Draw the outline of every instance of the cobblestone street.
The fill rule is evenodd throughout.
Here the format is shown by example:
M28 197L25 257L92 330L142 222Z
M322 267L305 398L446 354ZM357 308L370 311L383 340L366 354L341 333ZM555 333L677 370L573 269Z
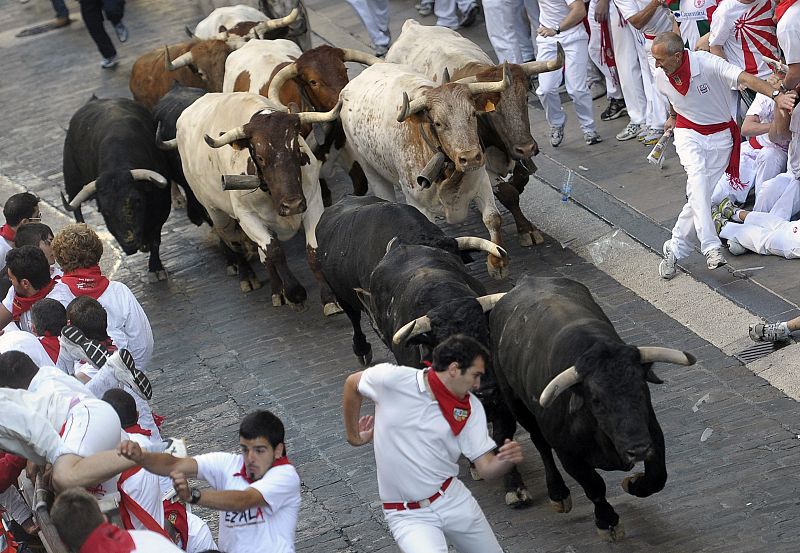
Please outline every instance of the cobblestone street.
M654 369L666 383L651 387L654 407L666 439L668 480L665 490L644 500L625 494L620 487L622 473L604 473L610 501L624 522L627 538L619 544L607 545L596 536L592 508L579 486L564 473L575 506L569 514L557 514L549 508L541 461L526 435L518 433L526 457L520 468L535 501L529 509L511 510L504 503L501 482L472 482L464 461L460 477L473 490L507 553L554 552L784 552L798 551L800 504L800 410L797 403L704 340L553 239L538 247L523 249L517 245L512 217L504 212L504 229L512 261L511 277L503 282L489 281L483 260L469 267L491 292L508 290L522 274L570 277L587 285L626 341L638 345L661 345L689 351L699 359L694 367L659 365ZM154 390L154 410L165 417L164 435L186 437L192 454L215 450L236 451L240 417L254 408L271 409L286 423L288 454L304 481L296 550L303 553L398 552L384 523L377 492L372 446L353 448L345 442L341 413L342 387L346 376L359 368L351 350L351 325L344 315L324 319L316 286L306 263L302 238L296 237L286 247L291 268L308 291L307 310L299 313L287 307L272 307L264 269L259 272L265 287L248 294L240 293L237 278L226 276L224 259L208 227L193 227L182 210L174 210L163 232L162 257L171 279L157 284L145 283L146 259L143 253L123 259L114 277L130 286L149 315L156 341L156 353L150 373ZM28 188L53 206L60 206L61 164L64 131L72 113L94 93L101 97L126 95L130 67L137 56L154 47L183 40L183 25L199 20L198 6L187 0L133 0L127 4L131 40L119 49L124 61L115 72L101 71L97 54L82 24L28 39L14 39L17 30L50 17L49 3L37 0L37 9L20 6L16 0L0 0L0 92L4 115L0 123L0 184ZM445 229L452 235L486 235L476 211L464 225ZM375 352L375 363L391 358L372 330L366 332ZM340 177L334 189L334 200L346 192L350 182ZM86 220L92 225L103 225L92 203ZM206 517L216 529L216 516L206 511ZM536 186L530 185L525 194L536 194Z

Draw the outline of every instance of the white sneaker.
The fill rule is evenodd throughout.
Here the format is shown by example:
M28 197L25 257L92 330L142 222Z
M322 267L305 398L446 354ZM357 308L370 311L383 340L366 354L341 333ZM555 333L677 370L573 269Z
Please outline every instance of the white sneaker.
M778 323L759 323L749 325L749 334L751 339L756 342L772 342L785 341L789 340L790 334L787 321Z
M674 254L671 250L670 243L670 239L664 242L662 249L665 258L660 262L659 269L660 276L664 279L668 280L674 278L677 274L676 264L677 260Z
M728 239L728 247L729 251L732 255L736 255L736 256L745 254L748 250L743 246L734 238Z
M708 269L713 270L727 264L727 261L724 257L722 253L721 248L714 248L705 254L707 261L707 265Z
M616 135L616 139L620 141L625 141L637 138L638 134L642 131L643 125L639 124L629 123L621 132Z
M117 56L113 56L110 58L103 58L100 64L101 68L108 69L114 68L119 64Z
M563 140L564 134L564 126L551 126L550 133L550 142L553 147L558 147Z

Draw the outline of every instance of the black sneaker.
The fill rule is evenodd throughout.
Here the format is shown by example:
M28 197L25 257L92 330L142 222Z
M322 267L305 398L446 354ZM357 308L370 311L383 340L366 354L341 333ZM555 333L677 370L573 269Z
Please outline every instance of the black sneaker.
M114 27L115 32L120 42L125 43L128 39L128 31L126 26L121 22L115 24Z
M616 119L628 113L627 110L624 99L611 99L607 108L600 115L601 120L608 121Z
M469 27L474 24L480 12L480 6L477 4L472 4L466 11L463 16L459 24L460 27Z
M75 326L68 325L62 328L60 342L63 347L72 352L75 356L84 358L92 364L95 368L99 369L104 366L110 353L104 345L98 341L88 339L85 335L82 330Z
M115 352L107 359L106 363L112 370L115 377L119 380L129 385L133 390L138 392L144 399L149 400L152 398L152 387L148 378L145 373L135 367L135 362L131 353L126 349L120 349Z

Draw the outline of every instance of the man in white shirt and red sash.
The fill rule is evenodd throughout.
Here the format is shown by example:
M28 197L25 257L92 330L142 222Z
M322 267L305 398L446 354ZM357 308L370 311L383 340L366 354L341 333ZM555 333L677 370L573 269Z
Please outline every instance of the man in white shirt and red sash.
M789 69L783 84L789 90L796 89L800 83L800 0L781 0L778 4L775 11L775 20L777 24L777 35L779 44Z
M0 269L5 265L5 257L8 252L15 247L15 243L16 231L19 226L28 222L36 222L40 221L39 199L35 195L28 192L10 195L3 208L3 214L5 218L5 222L0 228Z
M731 117L734 90L741 85L770 97L781 107L794 101L764 81L710 53L685 51L682 38L675 33L661 33L653 42L653 54L660 69L656 75L656 86L670 101L670 116L664 129L674 129L675 146L681 162L687 173L686 193L688 200L681 212L672 231L672 238L663 244L664 259L658 268L662 278L671 280L677 273L676 262L691 254L694 230L700 243L701 252L706 256L708 269L715 269L726 264L711 216L711 196L714 187L724 172L728 174L732 182L740 181L738 168L741 140L739 127Z
M438 344L433 353L433 367L425 371L384 363L350 375L345 383L343 402L344 420L348 443L358 447L374 439L379 493L389 528L403 553L447 553L449 541L461 553L501 553L502 549L476 500L457 477L459 470L458 459L462 454L472 463L483 478L498 478L523 460L519 443L508 441L495 452L496 445L488 433L485 413L480 401L469 391L478 389L490 355L478 341L462 335L455 335ZM364 396L375 402L375 416L359 416Z

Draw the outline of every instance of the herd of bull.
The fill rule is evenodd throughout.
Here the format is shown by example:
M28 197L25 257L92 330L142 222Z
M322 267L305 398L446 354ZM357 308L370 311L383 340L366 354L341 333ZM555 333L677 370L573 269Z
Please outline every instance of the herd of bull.
M492 368L480 391L498 445L514 434L517 421L528 431L543 461L549 499L558 513L571 510L571 496L555 464L552 451L594 504L597 531L613 541L625 535L617 514L605 499L605 484L595 469L629 471L642 460L646 471L623 479L624 491L641 498L662 490L667 479L664 438L655 416L647 383L661 383L650 367L656 361L692 365L692 355L672 349L626 345L584 285L567 279L522 278L509 293L490 295L465 267L470 251L485 251L489 275L502 279L508 268L495 196L512 212L522 246L540 243L543 236L521 212L518 198L535 166L531 159L539 151L531 134L526 101L530 75L562 67L563 51L555 61L496 66L478 46L450 30L407 21L384 61L362 52L325 46L311 48L304 8L262 1L260 11L243 5L217 9L191 32L192 40L147 53L134 64L129 85L135 99L92 99L72 116L64 147L65 207L82 221L81 204L94 197L107 226L127 254L148 250L151 281L167 278L159 254L161 228L171 211L170 181L183 189L189 219L197 225L208 222L220 238L232 274L239 274L242 292L262 286L249 263L257 254L268 270L274 305L305 303L307 293L290 271L280 244L304 228L309 265L320 287L324 315L345 311L353 326L353 351L362 365L370 364L373 352L359 323L365 311L378 335L401 364L418 367L429 361L434 345L457 332L476 338L492 352ZM447 237L431 220L442 215L449 222L464 221L474 200L492 239ZM352 178L354 192L333 205L324 179L331 176L337 162ZM515 508L532 500L517 470L506 476L506 503ZM349 82L345 62L368 66ZM401 189L407 204L394 203L396 185Z

